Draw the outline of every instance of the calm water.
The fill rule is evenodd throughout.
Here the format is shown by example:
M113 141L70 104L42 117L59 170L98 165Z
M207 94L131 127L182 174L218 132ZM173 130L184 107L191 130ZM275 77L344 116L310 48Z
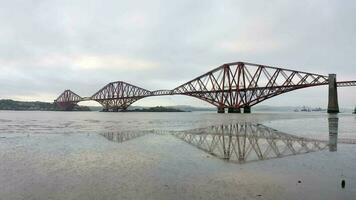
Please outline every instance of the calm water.
M337 151L329 152L329 134L328 115L324 113L263 113L241 114L221 114L205 112L179 113L112 113L90 112L26 112L0 111L0 199L226 199L353 199L356 194L356 145L348 144L337 144ZM338 141L356 141L356 116L351 114L338 114ZM346 180L346 187L341 189L341 180Z

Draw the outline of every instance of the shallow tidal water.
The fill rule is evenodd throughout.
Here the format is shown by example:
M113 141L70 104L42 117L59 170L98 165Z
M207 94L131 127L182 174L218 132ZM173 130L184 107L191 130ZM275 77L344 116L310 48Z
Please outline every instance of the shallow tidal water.
M329 135L328 115L324 113L263 113L241 114L221 114L206 112L178 113L112 113L90 112L32 112L0 111L0 199L160 199L353 199L356 195L356 144L337 143L337 151L329 151L328 145ZM343 141L354 141L356 137L356 116L351 114L338 114L338 140ZM291 149L288 140L298 144L317 144L306 149L301 145ZM247 144L245 151L237 152L237 144ZM244 135L228 135L227 130L238 132L246 131ZM227 144L232 144L231 153L226 153ZM231 129L231 124L240 124L235 129ZM345 180L345 188L341 187L341 180ZM226 135L219 137L221 130ZM259 138L257 147L254 138ZM226 159L227 154L230 160Z

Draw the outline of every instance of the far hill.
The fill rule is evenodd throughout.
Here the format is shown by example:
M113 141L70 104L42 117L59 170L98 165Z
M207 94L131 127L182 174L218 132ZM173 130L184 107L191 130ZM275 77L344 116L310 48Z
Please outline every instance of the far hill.
M4 99L0 100L0 110L12 110L27 111L25 110L32 111L61 111L62 109L57 106L57 105L53 103L34 101L35 102L16 101L8 99ZM76 105L74 108L74 111L90 111L89 107Z
M155 106L157 107L141 108L137 108L128 110L125 112L188 112L190 111L186 111L178 109L166 107L160 106Z
M195 107L187 105L177 105L175 106L164 106L166 108L179 110L187 112L202 111L216 111L216 108L214 107ZM151 107L137 106L131 106L127 109L129 110L142 109L147 109ZM161 107L163 107L162 106L158 106Z

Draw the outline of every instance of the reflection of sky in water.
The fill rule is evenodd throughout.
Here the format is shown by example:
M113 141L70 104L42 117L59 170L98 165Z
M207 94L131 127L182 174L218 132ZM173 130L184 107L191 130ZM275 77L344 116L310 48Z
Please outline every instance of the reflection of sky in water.
M327 142L323 141L290 135L270 128L260 124L242 123L239 124L235 124L216 126L200 129L195 129L177 133L174 135L186 142L208 153L219 158L234 162L243 163L252 161L265 160L274 158L278 158L323 150L327 147Z
M168 135L172 135L181 140L211 155L224 160L232 162L243 163L261 160L266 160L274 158L278 158L319 151L323 150L327 148L328 142L319 140L296 136L278 131L260 124L246 122L244 123L237 123L225 125L219 125L183 131L168 131L164 132L158 131L137 131L109 132L100 134L110 141L121 143L125 142L150 134L156 135L159 134L167 136Z
M105 136L122 143L111 142L101 135L88 133L107 133L120 131L126 133L131 129L144 130L155 128L155 130L189 130L219 124L230 124L237 121L249 121L264 123L275 120L283 120L288 123L280 129L272 127L290 134L286 129L290 126L288 121L303 117L319 120L325 116L321 114L260 114L256 113L249 115L219 115L214 113L152 114L145 115L137 114L67 113L31 112L21 115L0 112L0 118L9 120L0 123L0 148L0 194L3 199L71 199L237 199L255 199L258 194L262 194L265 199L316 199L354 199L356 192L352 186L356 184L355 158L356 154L355 145L338 144L337 152L322 151L294 156L287 156L282 159L272 159L261 162L251 162L245 165L239 165L223 162L172 135L136 135L130 138L118 137L109 134ZM340 182L341 178L347 181L346 189L341 189ZM13 125L16 133L9 133L9 125ZM325 117L326 127L328 123ZM303 181L299 185L298 180Z
M211 112L171 113L113 113L91 112L44 112L20 111L16 112L10 111L0 111L0 134L49 134L60 134L64 133L68 134L85 133L101 133L110 131L114 132L128 130L187 130L202 127L207 127L212 125L229 124L248 121L246 122L260 123L284 132L307 137L328 139L328 122L326 113L265 113L239 114L219 114ZM347 114L339 114L339 136L345 138L356 138L356 119L355 115Z
M287 132L288 133L306 137L318 138L327 139L329 131L328 124L328 114L323 114L317 117L309 118L304 118L284 120L277 120L273 121L265 122L263 124L281 131ZM356 139L356 116L349 114L338 114L339 121L338 124L338 132L340 138L349 138Z

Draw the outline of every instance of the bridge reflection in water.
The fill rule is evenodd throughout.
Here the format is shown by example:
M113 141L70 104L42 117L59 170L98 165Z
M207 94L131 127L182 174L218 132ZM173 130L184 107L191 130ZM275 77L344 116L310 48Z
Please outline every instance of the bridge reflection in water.
M151 134L154 132L150 131L151 132L143 131L129 131L125 132L119 132L113 133L115 132L109 132L101 134L103 136L107 139L114 142L120 143L134 139L148 134L151 133Z
M333 113L328 115L328 119L329 135L329 151L332 152L337 151L338 135L338 127L339 119L337 114L336 114ZM346 143L352 143L351 139L349 142L345 141L341 141L339 142Z
M233 162L243 163L260 160L265 160L273 158L278 158L295 155L318 151L325 149L329 144L325 141L305 138L283 133L260 124L242 123L240 124L236 124L213 126L207 128L197 129L176 133L175 136L192 145L216 157Z
M240 123L206 127L208 128L202 128L183 131L141 131L106 133L101 135L111 141L120 143L134 139L148 134L161 135L172 135L205 152L218 158L232 162L240 163L244 163L253 161L273 159L319 151L323 150L329 147L330 151L336 151L337 133L337 121L333 120L333 124L329 123L331 129L334 134L330 134L329 141L301 137L281 132L266 126L260 124L248 123Z

